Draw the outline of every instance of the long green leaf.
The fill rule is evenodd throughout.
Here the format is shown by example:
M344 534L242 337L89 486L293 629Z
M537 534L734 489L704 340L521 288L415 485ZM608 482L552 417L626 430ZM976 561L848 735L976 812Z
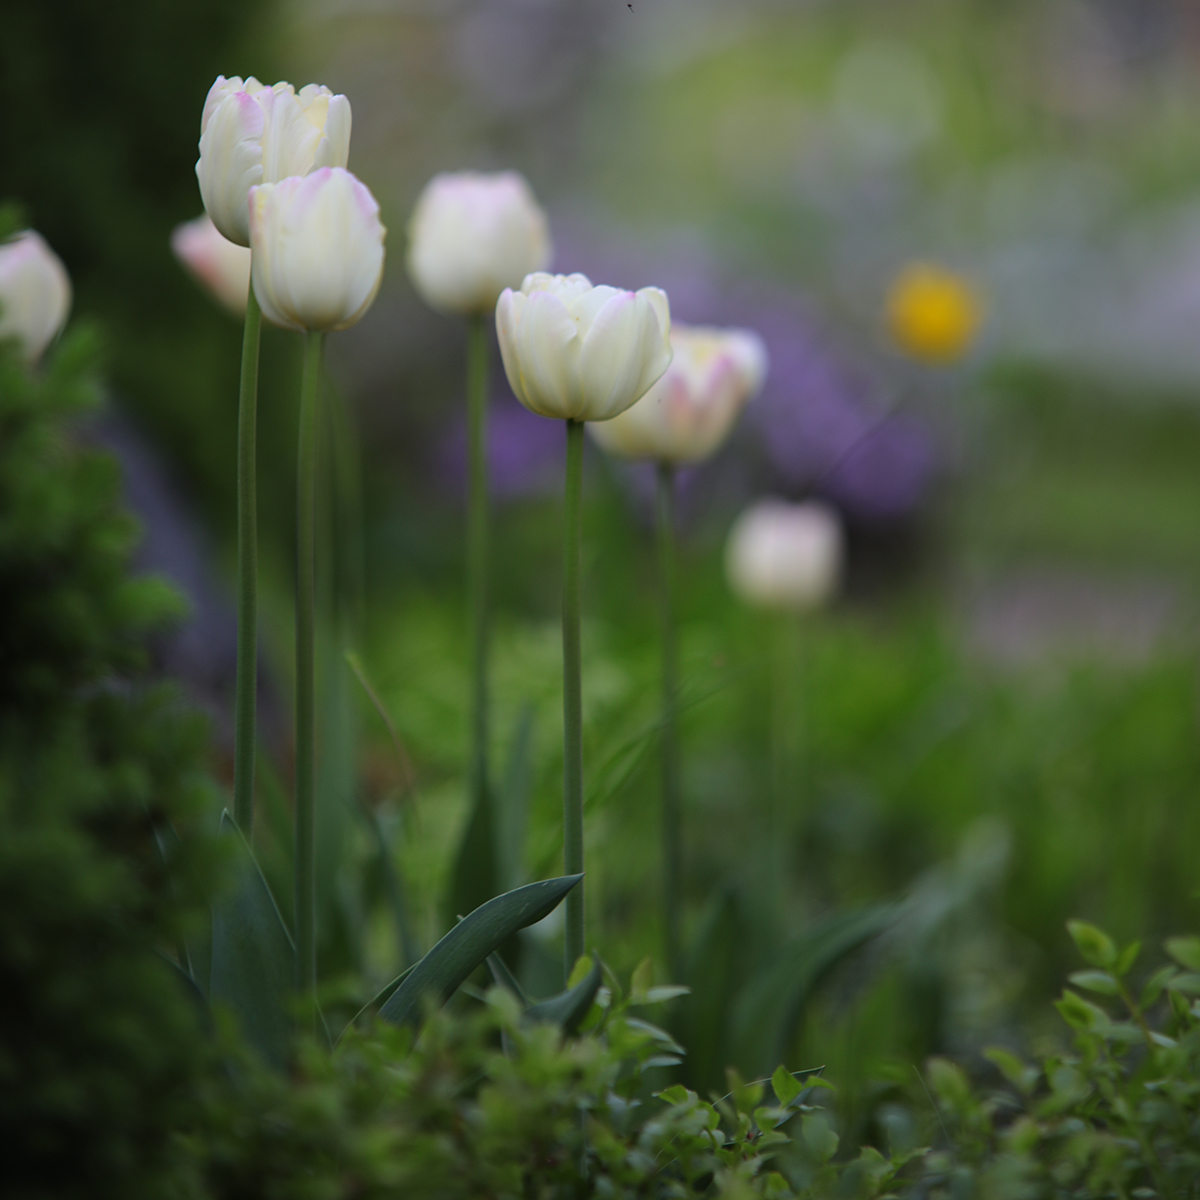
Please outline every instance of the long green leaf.
M351 1019L343 1028L335 1042L335 1049L350 1028L354 1026L363 1018L370 1013L379 1011L384 1004L404 981L415 969L417 964L413 963L377 992Z
M415 1023L419 1018L424 997L428 994L443 1003L507 937L547 916L583 877L577 874L530 884L490 900L472 912L444 936L426 955L380 1010L381 1017L395 1024Z
M527 1021L558 1024L567 1035L575 1033L591 1008L603 978L601 961L597 955L588 974L575 987L528 1008L524 1016Z
M752 1076L767 1075L774 1065L785 1059L807 1002L815 988L835 965L897 920L899 909L891 904L836 915L816 924L777 956L776 960L750 979L736 1001L732 1015L734 1066Z
M719 1087L724 1083L728 1040L728 1015L743 971L750 934L743 922L735 893L724 887L712 897L703 915L697 935L691 949L685 975L691 993L681 1001L671 1029L689 1050L684 1069L685 1082L698 1091Z
M292 1034L290 1009L295 973L293 943L248 843L226 810L221 817L220 835L233 839L236 849L236 885L213 904L210 998L214 1005L223 1004L233 1011L247 1040L269 1062L279 1067L286 1065Z

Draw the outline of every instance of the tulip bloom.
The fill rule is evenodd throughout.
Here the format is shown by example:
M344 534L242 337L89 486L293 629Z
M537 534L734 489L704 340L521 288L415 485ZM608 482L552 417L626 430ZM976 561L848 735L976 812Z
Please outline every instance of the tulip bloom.
M766 500L740 515L730 533L726 550L726 572L733 590L746 602L757 607L780 610L802 611L820 607L832 597L839 583L844 552L842 526L835 510L817 500L796 504Z
M889 293L887 307L889 328L895 342L912 357L932 363L950 363L965 355L975 340L982 322L982 305L976 292L963 277L935 266L917 263L908 267L897 277Z
M356 323L371 306L381 284L386 231L379 218L379 206L366 186L345 169L326 167L307 175L252 187L249 197L253 288L264 315L275 324L295 330L321 332L346 329Z
M608 420L629 408L663 375L671 361L669 301L665 292L652 286L635 292L594 285L582 273L568 276L535 273L525 279L519 291L505 289L496 306L497 333L506 374L516 396L526 407L539 415L579 422Z
M546 269L552 253L546 218L524 177L514 170L493 174L471 172L445 173L435 176L421 192L409 224L408 271L423 300L439 311L464 314L491 312L504 288L517 288L528 274Z
M602 448L624 458L653 460L674 465L698 462L708 457L721 445L745 403L760 389L767 370L766 349L758 335L748 331L689 327L674 322L669 333L674 357L665 375L636 403L613 419L589 425L589 432Z
M64 325L71 305L71 285L65 267L43 238L33 230L25 230L0 246L0 339L13 338L20 342L27 362L35 362Z
M223 236L241 246L250 245L247 198L252 187L306 174L320 167L345 167L348 159L352 115L348 99L316 84L308 84L297 93L292 85L283 81L269 88L255 80L220 76L209 91L204 106L196 171L206 211Z
M200 283L226 308L236 316L245 315L250 281L251 250L230 241L219 232L208 216L204 215L176 227L171 236L171 247L177 258Z

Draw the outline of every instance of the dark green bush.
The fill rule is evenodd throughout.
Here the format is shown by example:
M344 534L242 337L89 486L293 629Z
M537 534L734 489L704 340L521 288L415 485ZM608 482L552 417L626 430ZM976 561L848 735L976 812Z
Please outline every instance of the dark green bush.
M163 954L197 931L212 876L211 843L188 832L189 823L211 803L202 769L206 731L163 690L143 678L145 636L178 612L178 601L160 582L130 579L127 560L137 532L119 504L119 478L114 462L75 443L67 425L97 403L93 339L77 333L38 370L28 371L9 346L0 347L0 999L5 1020L0 1059L0 1126L4 1131L5 1195L170 1195L174 1169L171 1133L188 1120L197 1076L207 1058L196 1007Z

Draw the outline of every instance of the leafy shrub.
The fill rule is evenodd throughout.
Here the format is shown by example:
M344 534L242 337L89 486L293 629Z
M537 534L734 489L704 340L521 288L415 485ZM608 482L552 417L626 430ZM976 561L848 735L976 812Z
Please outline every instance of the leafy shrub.
M6 1195L163 1195L172 1174L171 1131L187 1120L195 1078L208 1057L193 1005L161 954L195 930L212 877L212 852L206 839L172 835L206 807L210 791L202 773L205 728L142 677L145 636L179 610L176 598L157 581L129 579L127 559L137 531L121 509L116 464L76 444L66 426L97 403L94 342L86 334L76 334L38 371L30 372L8 345L0 347L0 998L6 1025L0 1056L0 1127L4 1128Z

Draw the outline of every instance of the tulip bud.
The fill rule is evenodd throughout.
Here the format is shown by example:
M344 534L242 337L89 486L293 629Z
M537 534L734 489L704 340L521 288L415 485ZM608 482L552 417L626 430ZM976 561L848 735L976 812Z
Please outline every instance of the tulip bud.
M294 330L326 331L346 329L356 323L371 305L381 284L386 231L379 218L379 207L371 193L355 176L341 168L322 168L305 177L294 177L250 189L250 222L253 288L263 313L271 322Z
M504 288L518 288L526 275L548 267L552 252L546 218L524 177L514 170L490 175L471 172L437 174L421 192L409 224L408 271L418 291L430 306L441 311L467 314L492 310Z
M176 226L171 236L171 247L177 258L200 283L225 307L239 317L245 313L250 281L251 253L247 247L240 246L223 237L206 215Z
M962 276L932 265L916 263L902 271L891 287L888 298L888 320L891 334L896 343L912 357L932 363L949 363L963 356L972 346L982 321L982 305L976 292Z
M767 500L742 513L731 530L726 547L726 571L731 587L745 602L761 608L802 611L819 607L831 598L839 583L843 554L843 534L837 511L817 500L796 504Z
M518 292L508 288L501 294L496 311L498 338L507 378L520 402L538 415L580 421L602 421L618 415L642 397L663 374L671 361L669 301L665 292L650 286L635 293L606 286L594 286L582 273L568 276L537 273L527 276Z
M589 432L602 448L621 457L673 463L694 463L709 457L723 441L745 403L761 386L767 370L766 348L757 334L747 331L692 327L673 323L669 335L674 357L665 374L639 401L611 420L589 425Z
M69 278L61 261L39 234L27 229L0 246L0 339L16 338L21 344L27 362L36 361L65 323L71 305L71 287Z
M251 186L303 175L324 166L347 166L352 115L347 98L317 84L308 84L297 93L292 85L282 81L269 89L252 77L244 82L238 77L227 79L221 75L210 89L204 105L196 171L206 211L223 236L241 246L250 245L247 200Z

